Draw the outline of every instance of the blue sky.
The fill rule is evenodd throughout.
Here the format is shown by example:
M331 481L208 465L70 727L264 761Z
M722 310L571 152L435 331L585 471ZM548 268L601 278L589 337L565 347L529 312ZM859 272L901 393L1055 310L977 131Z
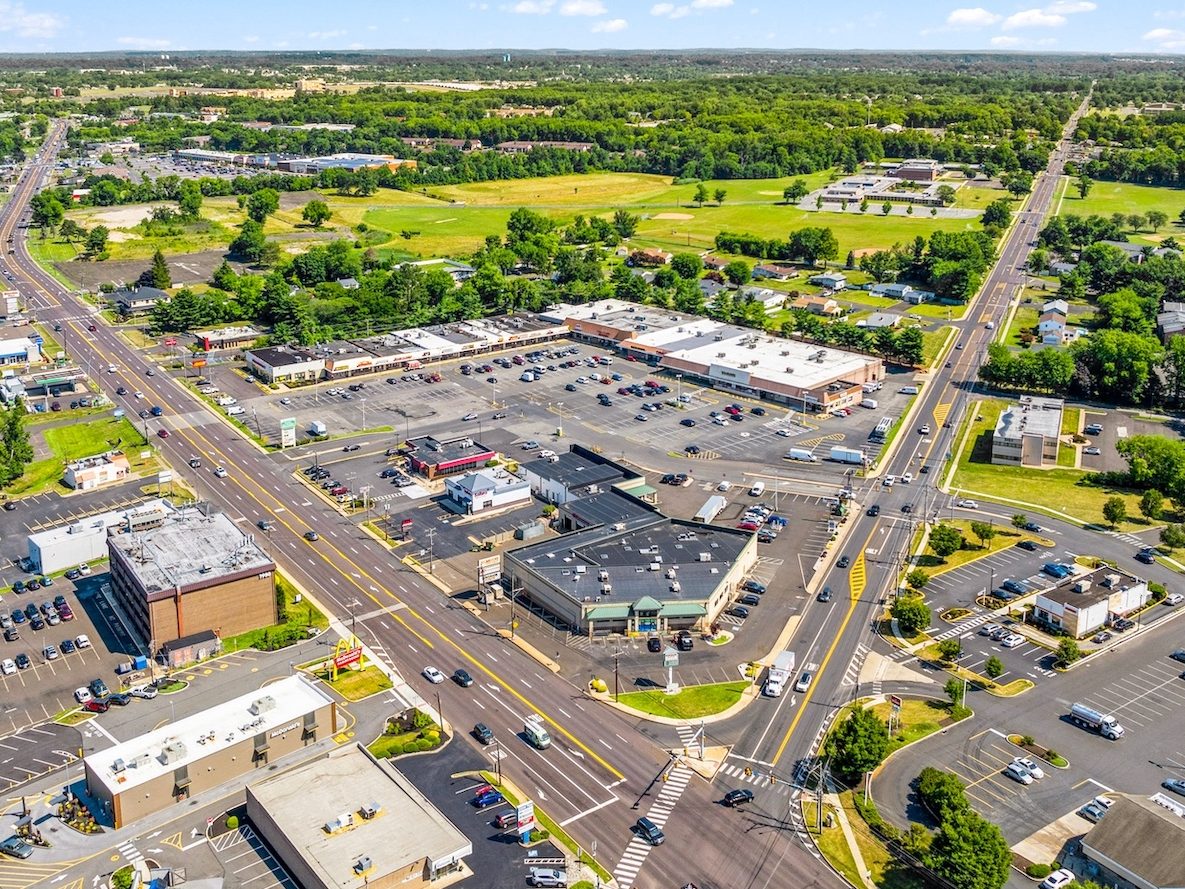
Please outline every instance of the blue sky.
M706 48L955 49L1185 53L1185 0L1049 0L1043 3L972 0L962 3L931 0L625 0L437 0L427 3L404 0L233 0L0 0L0 52L33 51L236 49L341 49L382 48L447 49L524 48L621 49L701 47Z

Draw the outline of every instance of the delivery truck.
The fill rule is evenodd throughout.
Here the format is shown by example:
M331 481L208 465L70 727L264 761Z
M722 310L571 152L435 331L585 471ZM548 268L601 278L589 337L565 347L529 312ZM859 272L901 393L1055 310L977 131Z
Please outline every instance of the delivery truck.
M802 448L791 448L784 456L785 459L806 462L817 462L817 459L810 450Z
M322 421L312 421L309 428L310 433L315 436L323 436L327 434L327 425Z
M764 688L764 694L771 697L779 697L786 684L792 678L796 662L795 653L788 650L778 654L769 669Z
M1125 730L1118 722L1114 716L1106 714L1079 703L1075 703L1071 706L1070 715L1071 722L1095 732L1110 740L1116 740L1124 735Z
M833 446L830 451L830 459L837 462L861 465L865 462L864 454L861 450L840 446Z

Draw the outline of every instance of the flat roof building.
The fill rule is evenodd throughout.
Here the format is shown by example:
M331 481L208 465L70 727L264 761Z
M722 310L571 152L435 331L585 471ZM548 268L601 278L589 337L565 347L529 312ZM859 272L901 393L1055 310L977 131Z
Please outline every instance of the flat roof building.
M43 360L41 347L42 343L41 338L20 337L0 340L0 366L38 363Z
M567 524L580 529L506 553L503 557L503 572L517 591L576 629L591 636L613 633L664 634L675 629L695 627L706 630L733 597L741 582L757 562L756 536L736 529L714 527L667 517L640 500L617 490L572 501L563 508Z
M253 345L263 334L252 326L233 326L201 331L194 331L193 335L200 349L207 352L216 350L241 348Z
M147 286L140 286L129 289L116 290L107 297L119 313L125 316L140 315L151 311L158 302L167 302L170 298L167 292L158 288Z
M571 500L598 493L622 482L631 482L642 478L639 474L579 445L572 445L569 451L549 458L539 458L522 464L520 468L524 478L529 481L532 492L547 503L562 505Z
M360 745L341 746L313 760L247 785L247 816L303 889L340 889L365 885L371 889L419 889L463 870L463 859L473 853L469 839L389 762L377 760Z
M1088 572L1069 577L1050 589L1038 593L1033 603L1033 618L1040 623L1076 638L1082 638L1096 632L1113 620L1133 612L1147 603L1151 594L1146 581L1122 569L1104 566Z
M117 829L254 770L264 772L284 756L329 737L337 731L336 706L332 699L300 675L284 678L193 715L185 717L85 757L84 764L87 793L100 803L101 817Z
M480 469L457 477L445 478L445 491L448 499L459 513L470 515L520 504L531 501L531 486L529 482L503 469Z
M167 500L162 499L139 504L134 507L109 511L80 518L27 536L27 555L35 570L42 574L53 574L79 565L105 559L108 555L107 541L109 529L118 526L127 531L132 532L159 526L174 508Z
M467 472L483 467L496 456L495 452L469 436L459 436L452 438L438 438L434 436L422 436L409 439L405 446L411 468L430 479Z
M130 464L125 454L120 451L110 451L66 464L63 482L72 489L82 491L91 490L100 486L126 479L130 472Z
M992 464L1024 466L1038 468L1056 465L1064 404L1062 399L1026 395L1000 412L992 439Z
M167 514L158 526L132 533L113 526L107 540L113 592L137 630L157 649L167 642L204 630L213 630L222 637L276 624L275 562L226 515L203 505L186 507Z
M321 378L325 368L324 357L302 347L282 346L247 350L244 355L248 370L269 383L289 383L312 382Z

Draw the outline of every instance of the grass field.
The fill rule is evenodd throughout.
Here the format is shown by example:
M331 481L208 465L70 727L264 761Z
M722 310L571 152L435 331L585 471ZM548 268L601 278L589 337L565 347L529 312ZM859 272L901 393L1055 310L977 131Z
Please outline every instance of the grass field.
M349 669L339 670L337 680L333 681L329 669L314 674L329 687L348 700L356 702L393 687L391 680L375 666L369 665L360 670Z
M126 419L103 418L98 420L52 427L41 431L45 444L54 456L34 461L27 466L24 474L7 489L11 496L23 496L58 487L67 462L114 449L123 449L129 460L133 474L149 470L157 464L155 456L140 459L143 439L142 434Z
M741 695L751 683L744 681L685 687L675 694L669 696L661 689L621 694L618 700L620 704L653 715L683 719L693 719L722 712L740 700Z
M918 557L917 564L933 575L941 574L1015 545L1023 539L1042 540L1042 538L1027 532L1021 532L1009 526L995 525L997 534L985 545L981 545L970 529L971 519L960 519L952 521L946 521L942 524L954 525L962 534L965 541L964 548L941 560L928 546L924 554Z
M1009 327L1004 340L1005 345L1016 347L1021 347L1021 333L1030 332L1037 326L1039 319L1039 310L1033 306L1021 305L1014 314L1012 322Z
M1079 198L1073 182L1069 182L1058 212L1063 215L1070 214L1082 216L1097 214L1108 217L1117 212L1128 214L1144 214L1151 210L1160 210L1168 216L1169 222L1160 232L1142 231L1138 232L1126 231L1128 237L1132 242L1153 244L1170 235L1180 238L1185 234L1185 228L1176 219L1185 206L1185 190L1096 180L1086 199Z
M1092 474L1084 470L1017 468L990 465L991 432L1005 403L996 399L977 402L977 410L970 411L956 441L962 445L964 431L970 422L970 436L963 450L952 484L953 491L968 497L979 495L998 499L1022 512L1028 507L1069 515L1084 523L1102 523L1102 504L1110 496L1120 496L1126 501L1128 516L1138 516L1139 495L1129 491L1093 484L1090 479ZM1142 520L1130 520L1120 525L1119 530L1143 530L1146 526Z
M983 186L964 185L956 190L956 198L953 206L959 208L983 209L986 205L999 198L1009 196L1005 190Z
M923 364L928 367L934 364L949 336L949 328L943 327L937 330L923 332Z

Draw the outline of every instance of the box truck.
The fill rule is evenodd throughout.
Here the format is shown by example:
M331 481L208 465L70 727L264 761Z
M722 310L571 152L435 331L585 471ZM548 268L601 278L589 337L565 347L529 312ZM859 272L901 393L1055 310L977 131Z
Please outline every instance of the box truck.
M315 436L323 436L327 434L327 425L322 421L314 421L310 423L309 432Z
M859 404L860 407L868 409L876 409L878 406L878 402L876 399L868 398L863 398Z
M791 448L785 455L785 459L807 462L817 462L817 459L810 450L801 448Z
M830 451L830 459L837 462L862 465L865 461L864 455L861 450L840 446L833 446Z
M1070 715L1071 722L1095 732L1110 740L1115 740L1123 736L1125 731L1123 726L1119 724L1114 716L1106 714L1079 703L1075 703L1071 706Z
M776 697L780 696L785 685L791 678L795 668L796 660L794 652L786 650L778 655L769 669L764 688L764 694L771 697Z

